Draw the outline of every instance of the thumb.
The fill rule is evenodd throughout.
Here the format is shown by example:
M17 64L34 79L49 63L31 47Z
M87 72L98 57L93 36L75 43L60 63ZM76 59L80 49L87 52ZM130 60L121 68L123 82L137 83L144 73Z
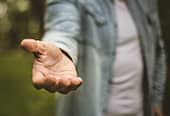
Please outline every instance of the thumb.
M45 44L43 44L43 42L37 40L31 39L24 39L23 41L22 39L21 46L22 48L31 53L40 54L42 54L45 50Z

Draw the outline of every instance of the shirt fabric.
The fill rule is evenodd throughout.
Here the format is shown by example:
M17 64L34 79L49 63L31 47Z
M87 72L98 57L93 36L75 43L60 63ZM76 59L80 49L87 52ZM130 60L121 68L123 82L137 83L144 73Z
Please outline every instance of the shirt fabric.
M116 10L116 16L118 27L118 37L117 41L116 54L115 61L113 64L113 68L114 76L112 79L111 88L108 105L108 112L107 112L109 116L142 116L143 107L142 106L143 95L142 90L142 80L143 68L143 64L140 46L138 33L134 22L128 9L125 2L122 0L115 0Z

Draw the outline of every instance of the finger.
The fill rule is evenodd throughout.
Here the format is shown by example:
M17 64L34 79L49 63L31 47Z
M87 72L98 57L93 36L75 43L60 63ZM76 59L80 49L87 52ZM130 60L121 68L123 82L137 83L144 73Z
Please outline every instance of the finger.
M60 82L58 90L60 93L65 94L69 93L72 89L71 88L72 84L71 86L72 83L70 79L68 78L62 78L64 79L60 79Z
M34 69L33 68L32 75L32 80L33 84L36 89L40 89L44 87L45 80L44 77L41 72L37 71Z
M37 54L42 54L44 52L45 48L45 44L43 44L43 42L37 40L31 39L25 39L24 40L23 39L21 43L21 47L23 47L26 51Z
M71 81L67 79L61 78L60 77L58 84L58 90L63 90L65 88L69 87L71 85Z
M59 77L55 77L55 79L52 75L48 75L48 77L46 77L44 81L43 88L52 93L56 92L57 91L61 93L64 93L63 88L64 88L69 85L69 82L63 81L65 80Z
M81 85L82 81L82 79L78 78L73 77L75 78L55 78L56 80L55 86L54 84L48 87L48 85L45 89L51 92L55 92L58 91L60 93L64 94L68 94L71 90L75 90L76 89Z
M45 81L44 88L50 92L53 93L57 91L58 86L56 86L56 79L52 77L46 77Z
M72 85L71 89L74 90L76 90L82 83L83 82L81 78L78 77L74 78L76 77L72 78L71 79Z

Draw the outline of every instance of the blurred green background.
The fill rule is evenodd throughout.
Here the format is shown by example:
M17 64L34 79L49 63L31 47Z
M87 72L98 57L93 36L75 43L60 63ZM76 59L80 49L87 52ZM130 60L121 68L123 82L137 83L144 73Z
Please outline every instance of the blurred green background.
M34 89L31 82L31 78L32 56L27 54L20 48L19 44L22 38L32 38L39 39L43 33L43 18L45 6L44 7L45 0L0 0L0 93L0 116L54 116L55 112L55 98L54 94L51 94L43 90L39 91Z
M43 28L43 20L45 8L45 0L0 0L0 116L55 116L55 106L56 98L54 94L51 94L43 90L37 91L32 87L31 82L31 64L32 56L27 54L21 49L19 45L20 41L24 38L29 38L40 39L44 31ZM164 37L168 54L168 60L167 67L170 63L169 57L170 49L170 39L169 41L170 33L170 1L166 0L160 0L159 4L160 8L160 13L161 21L163 32L163 37ZM165 116L170 116L169 107L170 99L169 101L170 93L170 80L169 78L167 80L165 96L164 107ZM169 77L170 75L168 72Z

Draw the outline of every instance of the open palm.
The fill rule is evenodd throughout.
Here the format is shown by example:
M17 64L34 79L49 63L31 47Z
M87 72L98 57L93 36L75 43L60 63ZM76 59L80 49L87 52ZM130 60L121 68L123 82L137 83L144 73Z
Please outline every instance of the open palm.
M21 46L27 51L34 54L35 57L33 61L32 76L32 81L34 85L37 89L39 89L43 88L50 92L55 92L57 91L61 93L65 94L77 88L82 84L82 80L81 79L77 77L77 73L75 67L75 66L71 60L58 48L55 45L40 41L38 41L31 39L26 39L21 42Z

